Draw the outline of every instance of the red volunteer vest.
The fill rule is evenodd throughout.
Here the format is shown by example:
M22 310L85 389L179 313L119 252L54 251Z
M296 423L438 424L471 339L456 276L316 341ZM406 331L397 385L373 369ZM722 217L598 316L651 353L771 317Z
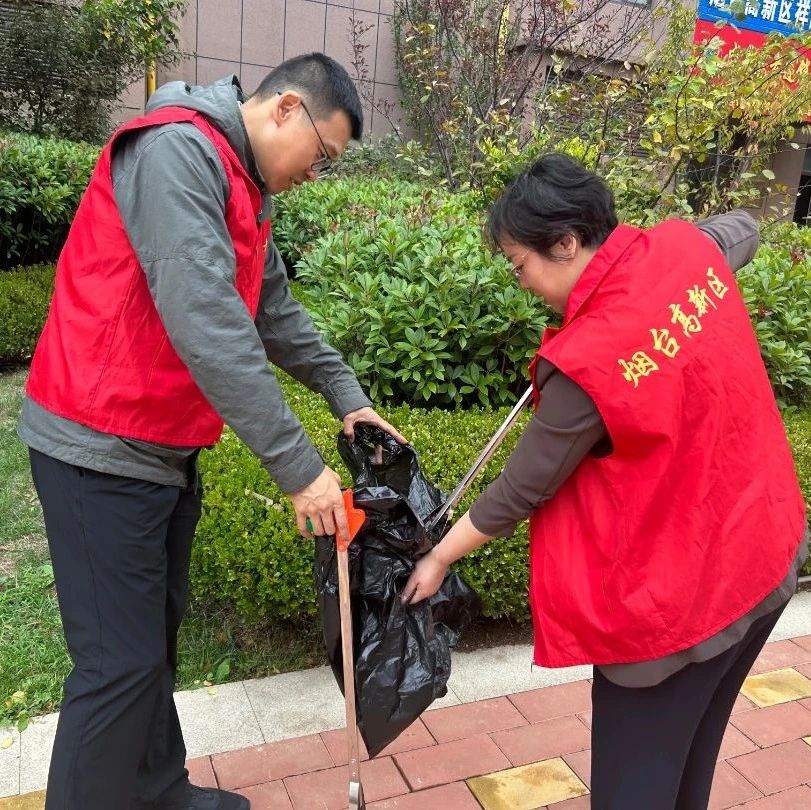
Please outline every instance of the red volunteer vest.
M47 410L102 432L176 446L202 446L217 442L224 423L203 395L172 346L149 291L144 273L130 244L114 198L111 174L111 153L116 139L126 132L177 122L192 122L216 147L228 180L230 192L224 215L236 256L235 287L253 318L257 311L270 223L258 223L263 197L225 137L198 112L174 106L139 118L119 128L102 152L76 214L57 265L55 290L47 320L33 358L27 388L28 395ZM200 347L204 351L217 351L217 347Z
M784 429L747 312L733 276L714 243L692 225L673 219L644 232L621 224L598 251L571 292L562 328L547 329L531 370L542 356L585 389L598 407L614 447L607 458L587 457L551 500L536 511L530 519L530 599L535 631L535 663L550 667L652 660L693 646L733 623L769 594L787 574L805 528L804 505Z

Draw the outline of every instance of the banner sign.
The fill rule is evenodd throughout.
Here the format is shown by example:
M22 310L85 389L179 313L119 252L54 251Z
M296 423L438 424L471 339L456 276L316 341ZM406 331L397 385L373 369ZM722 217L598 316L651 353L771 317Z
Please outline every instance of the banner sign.
M699 0L697 15L699 19L713 23L719 20L729 23L741 29L758 32L762 34L777 33L787 36L793 34L811 32L811 0L760 0L756 2L745 1L745 18L739 19L729 8L729 0Z

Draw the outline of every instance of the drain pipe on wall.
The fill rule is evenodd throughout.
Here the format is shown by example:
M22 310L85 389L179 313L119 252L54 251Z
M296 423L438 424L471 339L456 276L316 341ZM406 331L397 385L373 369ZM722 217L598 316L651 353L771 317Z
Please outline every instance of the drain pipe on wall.
M148 64L146 68L145 85L145 91L147 102L156 89L156 67L154 62Z

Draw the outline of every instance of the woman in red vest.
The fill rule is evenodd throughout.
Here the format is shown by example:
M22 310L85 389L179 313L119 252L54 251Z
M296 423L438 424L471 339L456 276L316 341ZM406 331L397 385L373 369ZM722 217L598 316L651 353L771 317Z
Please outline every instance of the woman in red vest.
M489 230L520 284L564 316L560 329L547 329L531 367L536 413L500 476L417 567L405 588L403 600L415 602L434 594L450 564L494 537L511 534L519 520L530 518L530 602L535 638L534 663L548 668L593 663L592 810L699 810L707 807L717 755L738 690L793 592L808 549L804 505L785 433L749 318L732 272L751 259L758 242L756 223L742 211L710 219L697 226L673 219L647 230L617 224L612 194L599 177L565 155L545 155L510 185L490 211Z

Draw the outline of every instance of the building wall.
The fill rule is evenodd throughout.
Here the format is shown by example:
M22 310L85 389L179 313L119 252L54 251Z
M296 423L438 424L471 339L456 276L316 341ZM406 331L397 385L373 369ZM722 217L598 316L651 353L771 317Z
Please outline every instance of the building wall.
M773 186L779 184L787 187L787 191L770 196L765 196L760 207L752 212L758 216L764 216L771 219L776 217L789 222L794 216L806 155L806 148L811 142L811 134L796 130L793 138L782 142L771 161L771 168L775 175L775 180L768 184Z
M252 92L269 70L287 58L312 51L323 51L337 60L356 78L350 39L353 18L369 28L361 40L367 47L364 54L369 71L369 88L376 104L386 101L393 105L390 122L376 109L365 102L366 132L376 139L390 131L393 125L407 128L399 101L394 54L394 38L391 23L395 0L190 0L188 10L182 21L179 37L182 49L191 55L181 64L171 69L158 71L158 84L177 78L192 84L206 84L234 72L247 92ZM611 3L603 14L613 30L623 30L626 25L625 14L655 20L652 33L654 41L661 41L666 31L666 21L653 15L661 0ZM772 162L777 182L788 186L791 194L796 195L801 175L804 150L793 150L786 141ZM127 91L114 117L119 123L143 112L145 90L143 82L138 82ZM778 199L765 199L760 214L775 215L770 208ZM617 57L632 60L639 55L635 47ZM808 138L798 135L796 140L804 146ZM784 215L790 219L794 211L791 205Z
M394 56L394 41L391 23L394 0L191 0L182 24L179 37L183 50L193 55L180 65L168 70L159 70L158 83L178 79L194 84L207 84L232 73L238 76L246 92L252 93L269 70L287 58L314 51L323 51L343 65L355 79L351 41L352 17L369 29L360 40L367 46L364 55L369 70L368 87L377 106L384 100L395 105L391 117L395 125L402 124ZM143 111L144 87L140 82L126 94L118 119L126 120ZM366 131L375 138L391 130L392 126L376 109L365 103Z

